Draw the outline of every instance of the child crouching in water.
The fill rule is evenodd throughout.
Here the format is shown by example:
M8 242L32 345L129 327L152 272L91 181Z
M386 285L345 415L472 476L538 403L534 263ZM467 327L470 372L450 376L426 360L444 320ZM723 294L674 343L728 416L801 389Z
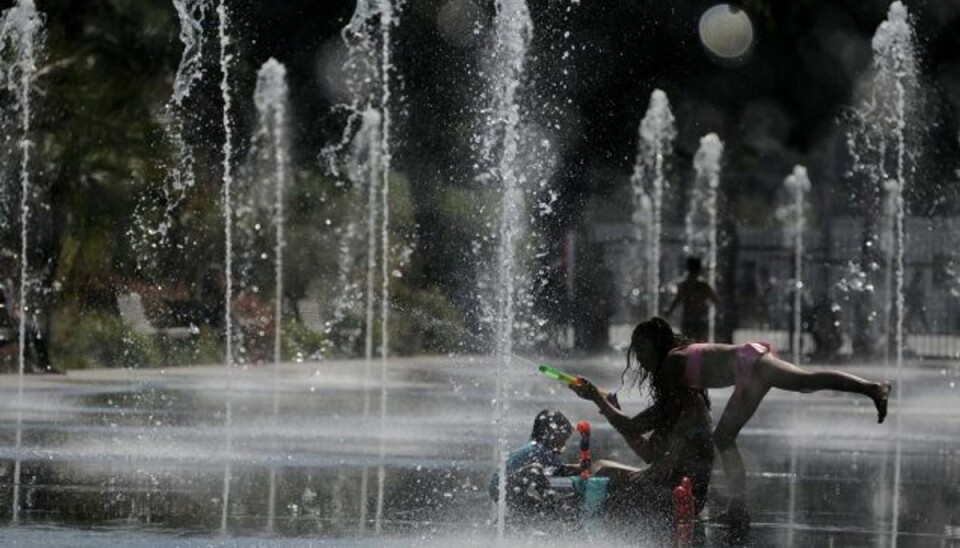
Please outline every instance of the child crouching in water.
M579 466L565 464L560 460L560 456L573 431L571 423L560 411L543 409L535 418L529 442L522 447L510 453L506 460L506 499L507 507L514 518L561 511L563 506L550 488L548 476L570 476L579 474ZM494 502L498 502L499 488L499 475L495 472L489 483L489 493Z

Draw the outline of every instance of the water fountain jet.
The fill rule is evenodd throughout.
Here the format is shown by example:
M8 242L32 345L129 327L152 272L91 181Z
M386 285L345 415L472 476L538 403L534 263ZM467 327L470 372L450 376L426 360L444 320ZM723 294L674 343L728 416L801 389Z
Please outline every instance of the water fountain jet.
M250 156L253 162L266 171L266 180L273 185L273 205L270 217L275 227L274 258L274 321L273 414L276 427L279 413L279 370L282 358L281 354L283 305L283 252L285 245L284 234L285 214L284 203L287 184L289 158L288 141L286 68L275 59L271 58L260 67L253 97L258 116L257 128L253 136ZM272 531L274 526L276 491L276 469L271 466L268 498L269 502L268 530Z
M887 322L885 353L894 346L897 381L895 390L898 410L901 402L904 336L903 326L904 306L904 274L905 214L904 193L908 182L907 175L913 169L908 164L906 145L909 118L915 109L918 84L918 67L914 34L906 6L898 0L890 4L886 20L879 25L872 41L873 57L873 71L870 93L853 112L853 126L848 134L848 147L853 159L853 171L864 177L869 186L867 193L886 196L886 214L889 233L877 235L868 233L864 236L874 241L889 240L887 273L892 279L889 283L884 310L892 309L891 320ZM894 488L891 528L895 547L899 528L899 512L901 460L901 413L895 413L897 428ZM885 211L867 210L864 217L868 219Z
M646 316L655 316L659 314L661 245L662 235L662 212L665 192L669 190L669 181L665 178L664 167L665 157L672 153L672 143L677 134L674 119L667 96L662 90L656 89L651 94L648 108L639 128L639 140L637 157L631 181L635 200L634 209L634 231L636 236L643 232L646 225L645 202L649 200L650 208L646 250L648 308ZM643 240L638 237L635 246L640 246Z
M810 189L810 183L806 168L798 164L783 182L783 202L776 212L776 216L783 225L783 230L785 245L793 247L794 286L793 291L793 325L791 345L793 352L793 361L796 365L801 363L802 317L802 297L804 289L803 275L804 233L806 222L806 194Z
M218 18L218 32L220 47L219 61L222 78L220 84L221 96L223 101L222 122L224 133L224 141L222 147L222 201L224 224L225 248L225 350L224 363L228 386L225 413L225 460L222 497L221 533L226 534L230 499L232 440L230 433L232 418L232 412L230 396L234 361L233 350L232 302L233 298L233 278L232 274L233 258L233 174L232 170L233 154L231 110L232 106L230 72L233 56L229 51L231 40L228 32L230 23L225 0L220 0L217 10Z
M709 133L701 138L699 147L694 157L695 178L690 193L689 203L685 219L685 231L686 237L685 252L692 256L706 256L707 282L711 287L716 287L717 247L717 205L723 144L715 133ZM715 309L711 306L708 318L708 341L713 343L715 336Z
M19 178L20 188L20 269L19 292L17 411L16 449L19 453L22 441L23 380L25 370L26 321L29 310L27 300L29 270L28 265L28 244L31 185L31 150L34 144L31 139L32 99L44 37L44 23L42 14L37 11L33 0L19 0L15 6L4 11L0 24L0 86L14 97L15 110L19 115L17 132L20 136L16 146L20 152ZM17 523L19 519L19 496L21 464L18 456L14 464L12 522Z
M525 197L518 163L521 140L520 120L521 112L519 93L523 80L527 52L529 48L533 29L528 6L524 0L498 0L495 4L496 14L493 29L493 40L490 57L488 101L484 131L481 141L480 158L486 169L484 178L499 184L502 193L495 264L494 351L498 365L496 376L495 408L495 420L498 427L498 441L496 450L498 477L497 531L499 539L503 537L505 527L506 505L505 499L507 443L506 420L508 408L506 401L509 384L507 376L511 368L516 294L519 272L516 247L524 226Z
M366 317L364 350L365 362L364 417L370 417L370 383L374 353L375 283L379 258L380 298L380 443L375 522L375 532L381 533L384 508L384 434L387 403L386 372L389 353L390 262L390 225L389 196L392 155L391 143L392 61L392 27L398 24L397 7L392 0L358 0L353 16L341 33L349 51L344 65L351 103L343 106L349 113L341 142L325 149L323 154L328 160L332 172L338 176L342 152L347 151L348 176L354 185L367 188L367 262L365 312ZM361 480L361 531L366 525L367 471L365 468ZM357 228L349 222L344 236L353 239ZM341 243L341 261L350 253L342 250L352 242L345 240ZM347 265L341 262L341 274ZM350 306L344 302L340 308ZM379 236L376 228L379 219Z

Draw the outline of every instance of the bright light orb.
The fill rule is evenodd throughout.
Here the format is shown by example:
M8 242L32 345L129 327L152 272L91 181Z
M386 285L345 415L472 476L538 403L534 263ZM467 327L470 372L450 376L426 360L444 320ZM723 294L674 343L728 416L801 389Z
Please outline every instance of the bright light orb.
M754 32L752 23L747 13L738 7L727 4L718 4L705 11L699 21L699 36L705 48L720 61L726 63L739 64L745 61L752 47L754 39Z

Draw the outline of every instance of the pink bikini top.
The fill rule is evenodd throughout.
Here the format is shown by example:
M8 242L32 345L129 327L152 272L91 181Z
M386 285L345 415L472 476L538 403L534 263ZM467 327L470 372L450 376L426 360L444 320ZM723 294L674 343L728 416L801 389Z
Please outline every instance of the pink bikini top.
M736 386L740 385L749 377L749 371L753 364L765 354L772 351L772 345L768 342L750 342L739 346L736 351L736 359L734 377ZM703 358L703 352L708 345L707 343L694 343L686 347L686 360L682 378L682 382L688 387L698 389L704 388L700 383Z

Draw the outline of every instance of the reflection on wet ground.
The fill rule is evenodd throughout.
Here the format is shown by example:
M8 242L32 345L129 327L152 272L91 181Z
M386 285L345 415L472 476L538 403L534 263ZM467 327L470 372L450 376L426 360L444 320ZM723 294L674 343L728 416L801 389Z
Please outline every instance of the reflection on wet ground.
M388 362L385 415L381 427L379 361L369 373L361 360L234 369L229 376L221 365L164 370L76 371L64 377L26 377L22 405L18 404L16 376L0 376L0 522L0 545L51 545L216 545L447 546L454 537L459 546L485 546L493 543L492 508L485 487L494 465L493 368L488 358L410 358ZM898 386L902 402L884 425L877 425L871 401L827 393L800 395L773 391L740 436L754 525L745 543L750 546L960 546L960 364L919 362L906 369ZM633 462L627 448L594 410L560 384L537 375L535 364L517 359L510 383L508 427L514 446L526 437L535 412L549 406L594 423L594 457ZM618 386L619 356L560 366L591 376L604 386ZM579 544L545 526L513 534L508 545L537 544L548 539L553 546ZM718 463L707 512L717 512L725 488ZM868 377L897 377L883 367L845 366L848 371ZM723 545L725 530L708 524L704 530L707 545ZM623 399L626 411L640 410L644 400L634 394ZM716 416L730 392L712 392ZM594 545L604 545L604 531L594 529L588 532ZM566 456L576 459L572 442Z

